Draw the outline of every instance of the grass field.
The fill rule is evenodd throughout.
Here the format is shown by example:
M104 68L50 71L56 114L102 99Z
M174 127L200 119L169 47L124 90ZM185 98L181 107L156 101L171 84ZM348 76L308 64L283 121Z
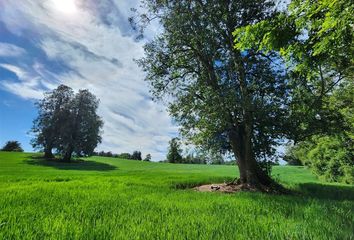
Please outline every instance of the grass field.
M84 162L67 164L42 162L29 153L10 153L0 152L0 239L221 239L354 239L354 186L321 183L308 170L301 167L280 166L273 169L274 176L287 187L294 189L298 193L290 195L270 195L259 193L240 192L235 194L205 193L193 191L189 187L202 183L221 182L232 179L236 173L236 166L185 165L154 163L98 157L93 157Z

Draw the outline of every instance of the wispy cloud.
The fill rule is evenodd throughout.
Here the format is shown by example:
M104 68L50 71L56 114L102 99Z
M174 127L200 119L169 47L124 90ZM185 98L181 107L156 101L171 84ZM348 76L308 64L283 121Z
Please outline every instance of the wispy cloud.
M12 44L11 44L0 42L0 57L18 57L25 54L27 52L24 49Z
M18 80L7 80L2 82L3 87L9 91L24 98L39 98L44 90L55 88L60 82L66 84L77 90L83 88L88 88L101 99L99 111L105 121L103 141L99 149L120 152L130 152L136 149L142 150L144 154L151 153L155 159L163 159L166 151L168 141L172 135L176 134L177 128L171 124L171 120L163 107L151 101L146 84L143 80L145 76L133 60L143 55L142 42L137 42L127 20L130 8L138 6L138 1L107 0L103 1L84 1L74 0L77 8L74 12L67 13L56 10L52 0L40 2L23 0L17 1L1 0L0 5L0 19L13 34L29 40L30 44L42 51L45 57L32 56L26 63L20 62L22 56L27 52L24 50L16 56L19 60L17 64L1 64L0 66L16 74ZM52 65L59 63L65 65L65 71L53 69ZM153 26L152 32L159 27Z

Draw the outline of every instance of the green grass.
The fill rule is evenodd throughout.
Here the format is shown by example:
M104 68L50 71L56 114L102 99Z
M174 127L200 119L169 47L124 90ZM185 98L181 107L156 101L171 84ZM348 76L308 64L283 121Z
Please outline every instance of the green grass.
M183 165L142 162L109 158L93 157L87 161L68 164L60 163L48 163L32 157L30 153L10 153L0 152L0 239L214 239L354 239L354 186L321 183L306 168L289 166L274 167L273 172L275 177L285 185L297 191L294 195L272 195L242 192L230 194L196 192L187 188L202 183L221 182L232 179L236 173L236 166Z

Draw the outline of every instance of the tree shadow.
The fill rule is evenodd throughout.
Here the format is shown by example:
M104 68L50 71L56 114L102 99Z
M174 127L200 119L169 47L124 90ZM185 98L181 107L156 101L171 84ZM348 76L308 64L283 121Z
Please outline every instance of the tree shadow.
M354 186L352 185L335 185L312 183L304 183L298 185L298 188L302 195L309 197L316 198L324 200L336 200L341 201L345 200L354 201Z
M110 171L118 169L116 168L118 167L108 164L99 162L83 160L79 159L75 160L73 160L70 162L63 162L57 159L48 160L40 156L30 156L29 158L25 159L25 163L32 165L50 167L62 170L66 170L97 171Z

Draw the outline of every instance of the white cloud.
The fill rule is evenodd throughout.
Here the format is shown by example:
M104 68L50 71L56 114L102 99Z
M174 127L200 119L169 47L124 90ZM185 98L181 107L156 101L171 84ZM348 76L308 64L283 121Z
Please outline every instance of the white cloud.
M25 38L24 32L32 34L38 38L31 40L44 51L50 60L63 62L72 71L60 72L51 72L40 59L25 67L7 66L3 67L15 73L21 81L17 82L6 81L2 84L7 90L25 98L38 98L43 90L52 89L61 82L77 90L83 88L87 88L95 94L101 101L99 112L105 121L103 141L99 149L117 152L131 152L135 150L141 150L144 154L151 153L154 159L160 160L164 158L170 136L176 134L177 128L171 124L171 120L162 106L152 102L149 98L147 86L143 80L145 76L133 60L143 56L143 43L135 41L134 36L130 34L127 20L131 7L137 6L138 1L120 1L109 0L97 2L83 1L76 0L77 9L75 13L66 14L62 11L57 11L49 1L41 2L23 0L19 1L2 0L0 4L1 11L0 18L11 32ZM151 29L159 29L156 25ZM15 19L15 15L20 17Z
M9 64L0 64L0 68L1 67L15 74L18 78L22 79L27 78L27 73L22 69L16 66Z
M0 42L0 57L18 57L25 54L27 52L24 49L12 44Z
M19 81L9 80L2 80L0 84L4 89L22 97L26 99L39 99L43 97L43 89L41 89L41 84L42 80L37 76L20 67L8 64L0 64L0 68L3 68L11 72L16 75Z

